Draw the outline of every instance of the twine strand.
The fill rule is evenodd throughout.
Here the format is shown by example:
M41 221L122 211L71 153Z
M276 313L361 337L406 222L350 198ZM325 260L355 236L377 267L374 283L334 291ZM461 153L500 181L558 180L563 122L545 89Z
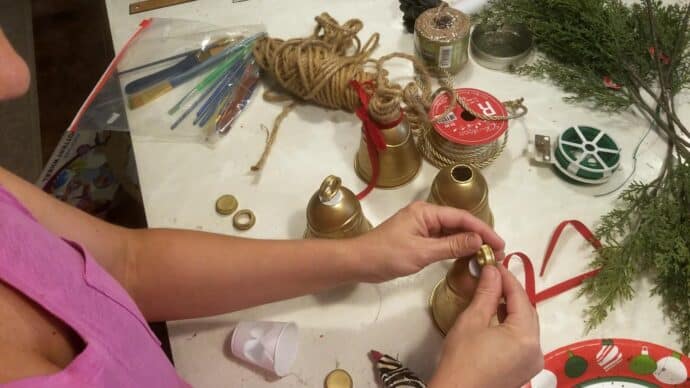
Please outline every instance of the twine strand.
M258 40L253 49L253 54L258 65L278 83L285 93L266 91L263 96L266 101L281 102L290 101L276 118L260 160L252 167L252 171L258 171L262 169L274 143L281 123L298 103L309 102L323 107L353 112L360 106L360 99L355 89L351 87L352 80L365 86L370 97L367 109L371 118L382 125L398 121L403 111L419 149L430 160L448 161L449 157L438 152L428 140L434 123L448 114L459 104L472 115L485 120L506 120L524 115L527 110L519 99L516 103L516 112L506 116L488 116L474 111L456 94L452 86L453 79L447 76L442 78L440 92L448 94L450 103L444 112L433 118L427 117L433 98L431 87L431 76L426 66L415 56L403 53L392 53L375 60L369 58L379 43L379 34L374 32L364 44L357 35L364 26L360 19L351 19L341 25L327 13L323 13L315 18L317 24L312 34L306 38L282 39L265 37ZM388 61L398 58L412 62L415 72L415 79L404 87L389 81L384 65ZM505 140L494 155L492 161L505 145Z

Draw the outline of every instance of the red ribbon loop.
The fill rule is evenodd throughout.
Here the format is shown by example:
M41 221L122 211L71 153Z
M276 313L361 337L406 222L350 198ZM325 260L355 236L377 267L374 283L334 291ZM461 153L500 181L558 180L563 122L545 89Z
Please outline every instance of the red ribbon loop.
M602 246L600 242L588 228L582 222L575 220L567 220L560 223L554 231L548 246L542 265L539 276L543 277L547 265L552 255L556 245L562 233L566 226L571 225L581 234L583 238L589 242L595 249L600 249Z
M518 257L522 262L525 274L525 286L526 292L533 306L536 306L535 279L535 273L534 268L532 263L527 255L521 252L515 252L506 256L502 264L508 270L510 261L513 257Z
M535 274L533 265L528 256L521 252L516 252L507 255L502 265L507 268L512 257L516 256L520 258L523 264L525 273L525 288L529 298L533 305L570 290L582 284L587 279L596 276L600 269L594 269L557 284L535 294ZM571 225L596 249L602 249L602 244L587 227L582 222L575 220L567 220L559 224L552 235L545 254L540 273L540 278L544 273L547 265L552 255L556 245L562 233L566 226Z
M368 108L370 97L364 87L374 85L372 80L361 83L356 80L350 80L350 86L354 88L358 95L361 103L355 112L363 123L362 128L366 141L369 158L372 168L372 176L365 189L360 192L356 197L360 200L366 197L374 188L378 179L380 171L378 153L386 149L386 145L385 140L380 130L396 127L402 121L403 117L402 111L398 119L391 123L380 124L373 119L369 113Z

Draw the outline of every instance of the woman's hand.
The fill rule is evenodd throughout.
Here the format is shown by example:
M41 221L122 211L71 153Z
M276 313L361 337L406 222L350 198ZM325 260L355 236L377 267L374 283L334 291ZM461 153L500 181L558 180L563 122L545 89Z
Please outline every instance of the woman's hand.
M446 338L441 361L434 377L428 386L432 388L517 388L526 383L543 368L543 356L539 340L539 325L536 311L530 302L523 288L511 273L501 266L488 266L483 268L479 284L471 304L460 316ZM501 324L492 325L492 321L497 312L501 296L505 297L507 316Z
M357 265L362 271L362 280L369 282L380 282L415 273L432 263L446 259L474 255L480 248L483 243L489 244L495 252L497 261L503 259L504 242L489 226L466 211L448 207L443 207L423 202L416 202L402 209L389 219L367 234L351 240L353 251L357 253Z

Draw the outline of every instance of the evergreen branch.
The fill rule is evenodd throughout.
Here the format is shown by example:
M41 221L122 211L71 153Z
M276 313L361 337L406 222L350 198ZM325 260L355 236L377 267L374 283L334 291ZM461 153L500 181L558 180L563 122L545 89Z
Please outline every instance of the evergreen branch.
M565 101L573 103L586 103L596 109L617 113L634 105L654 126L655 130L667 140L668 150L658 177L649 183L633 182L620 195L616 207L600 219L596 232L603 245L590 264L601 269L598 275L587 280L579 293L589 298L587 328L591 329L603 321L617 305L635 296L635 281L649 275L654 285L652 292L661 296L663 309L680 337L684 351L690 350L690 138L690 132L676 113L675 96L690 84L690 5L664 5L661 1L643 0L641 4L625 5L619 0L491 0L491 6L477 18L483 23L524 23L532 30L536 45L545 57L534 64L515 69L516 73L538 79L548 79L566 92ZM604 76L623 86L620 90L608 89L603 82Z

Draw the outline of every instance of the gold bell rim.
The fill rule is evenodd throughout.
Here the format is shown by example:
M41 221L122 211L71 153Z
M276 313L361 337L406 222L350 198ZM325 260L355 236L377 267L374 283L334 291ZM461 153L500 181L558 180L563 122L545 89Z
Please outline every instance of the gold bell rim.
M403 176L403 177L394 181L394 183L383 185L380 183L380 179L375 186L376 188L383 189L393 189L401 187L411 183L418 174L420 172L422 163L419 163L413 172L408 175ZM362 173L357 156L355 156L354 165L356 175L365 183L369 183L367 179Z
M429 306L433 320L436 326L439 330L444 336L447 334L447 330L442 327L439 321L439 316L438 318L435 300L437 300L438 296L441 291L441 289L446 287L446 280L445 275L435 286L430 296L429 301Z

